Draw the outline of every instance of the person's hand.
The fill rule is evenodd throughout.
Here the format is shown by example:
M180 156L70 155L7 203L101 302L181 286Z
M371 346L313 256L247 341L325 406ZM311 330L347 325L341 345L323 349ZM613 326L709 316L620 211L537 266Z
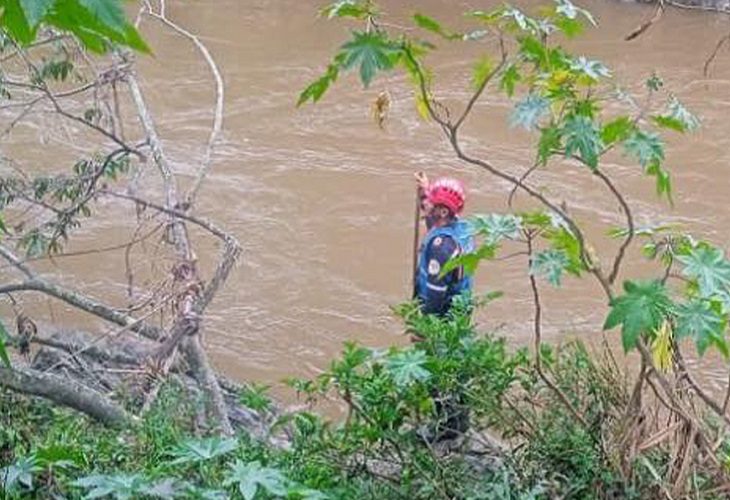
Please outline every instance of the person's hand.
M422 171L415 173L414 177L415 177L419 190L424 193L428 190L429 184L429 180L426 174Z

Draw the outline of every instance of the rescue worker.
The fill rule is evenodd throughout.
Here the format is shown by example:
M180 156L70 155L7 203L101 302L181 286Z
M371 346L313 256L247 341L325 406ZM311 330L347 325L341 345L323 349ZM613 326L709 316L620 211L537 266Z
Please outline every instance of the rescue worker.
M451 258L474 250L474 239L467 223L459 219L465 204L465 193L463 184L458 180L450 178L439 178L431 183L423 172L419 172L416 176L426 226L428 231L421 245L415 287L415 296L421 303L423 313L445 316L449 311L453 298L459 294L470 293L472 288L472 277L464 275L463 268L459 267L442 276L442 269Z
M422 313L447 316L456 295L472 293L472 278L464 274L463 268L459 267L442 275L442 269L449 260L457 256L474 251L474 239L468 224L458 218L465 206L465 192L463 184L458 180L450 178L438 178L431 183L424 173L420 172L415 176L418 183L421 206L428 231L421 245L415 282L415 297L420 301ZM434 389L432 393L435 403L438 422L419 430L422 439L430 443L454 439L464 434L469 428L469 416L468 409L463 403L463 395L459 392L452 394L446 394ZM414 336L413 340L417 342L424 339Z

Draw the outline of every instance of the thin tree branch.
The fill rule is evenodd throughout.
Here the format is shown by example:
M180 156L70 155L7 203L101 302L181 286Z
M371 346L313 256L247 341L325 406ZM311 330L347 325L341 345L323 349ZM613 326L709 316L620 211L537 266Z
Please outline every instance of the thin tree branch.
M544 371L542 365L541 351L542 343L542 310L539 291L534 273L530 272L528 275L533 298L534 312L533 329L534 335L535 361L536 369L541 378L545 383L558 397L563 404L583 427L587 429L588 425L584 418L573 405L565 394L547 375ZM528 250L528 265L531 270L533 263L533 255L532 236L528 231L526 234Z
M206 45L201 42L198 36L192 33L169 19L166 15L166 7L165 0L160 0L160 12L156 13L150 7L148 12L152 17L157 19L191 41L201 53L210 69L214 79L216 90L215 106L213 122L206 148L205 155L193 185L185 197L188 204L192 206L211 166L212 154L222 129L224 109L224 85L222 76L216 63Z
M612 269L607 279L610 285L614 283L618 275L623 258L628 247L631 243L635 235L635 226L632 211L625 198L606 174L596 167L593 172L608 188L620 204L625 215L627 223L627 235L620 246L613 263Z

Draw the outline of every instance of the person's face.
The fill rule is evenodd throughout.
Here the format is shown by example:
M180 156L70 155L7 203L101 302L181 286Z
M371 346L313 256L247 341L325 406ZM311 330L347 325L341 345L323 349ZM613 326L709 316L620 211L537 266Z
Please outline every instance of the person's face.
M430 208L427 213L425 217L426 224L429 228L437 224L438 222L443 221L448 219L450 215L450 210L442 205L435 205Z

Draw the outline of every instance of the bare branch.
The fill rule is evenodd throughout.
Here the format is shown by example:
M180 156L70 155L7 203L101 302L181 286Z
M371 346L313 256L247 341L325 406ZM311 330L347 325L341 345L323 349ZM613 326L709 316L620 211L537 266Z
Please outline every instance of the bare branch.
M632 211L625 198L616 187L609 177L596 167L593 171L594 175L601 179L618 201L621 206L627 221L627 235L621 245L614 260L613 266L608 278L609 284L613 284L618 275L623 258L628 247L631 243L635 235L635 228Z
M206 148L205 155L194 183L185 198L188 204L192 206L211 165L212 153L222 129L224 105L224 85L222 76L216 63L206 45L201 42L199 37L169 19L166 15L166 7L165 0L160 0L160 13L154 12L148 5L148 14L157 19L191 41L201 53L212 73L215 83L216 91L215 108L213 122Z
M463 123L486 88L493 78L502 70L507 59L507 52L505 46L504 40L500 34L499 42L501 58L499 63L487 76L477 89L468 102L461 116L457 120L453 126L454 131L458 129Z

